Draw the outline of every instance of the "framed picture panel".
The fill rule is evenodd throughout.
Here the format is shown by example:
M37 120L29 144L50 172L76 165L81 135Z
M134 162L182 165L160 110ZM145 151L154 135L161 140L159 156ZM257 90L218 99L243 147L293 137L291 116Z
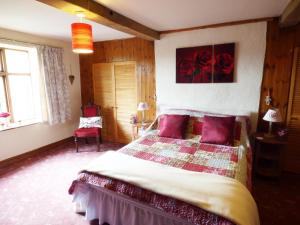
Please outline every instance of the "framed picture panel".
M226 43L228 44L223 44L203 46L184 48L180 48L176 49L176 83L226 83L234 81L234 61L235 43Z

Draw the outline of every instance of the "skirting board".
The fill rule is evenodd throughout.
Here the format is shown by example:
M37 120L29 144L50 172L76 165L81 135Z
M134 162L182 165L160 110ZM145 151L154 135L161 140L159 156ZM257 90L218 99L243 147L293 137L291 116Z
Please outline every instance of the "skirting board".
M69 142L73 140L73 137L69 137L61 140L47 145L33 150L16 156L0 161L0 176L5 173L9 172L9 170L17 168L17 164L22 161L29 158L35 157L48 151L55 148L56 147Z

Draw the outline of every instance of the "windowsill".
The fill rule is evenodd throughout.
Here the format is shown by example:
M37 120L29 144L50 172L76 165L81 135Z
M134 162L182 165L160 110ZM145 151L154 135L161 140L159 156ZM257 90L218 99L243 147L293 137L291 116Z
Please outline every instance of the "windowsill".
M36 120L29 120L31 121L26 121L14 123L10 123L10 124L3 126L4 125L0 125L0 132L2 131L14 129L18 128L32 125L36 124L41 123L40 121Z

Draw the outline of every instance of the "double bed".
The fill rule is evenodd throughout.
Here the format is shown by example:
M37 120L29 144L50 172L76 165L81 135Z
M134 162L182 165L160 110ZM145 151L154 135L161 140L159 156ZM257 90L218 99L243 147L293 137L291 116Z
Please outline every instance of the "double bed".
M214 115L198 111L182 110L173 110L162 113L166 114L190 115L184 139L179 139L159 136L159 120L163 116L159 116L142 137L125 146L116 152L106 152L79 172L77 179L73 181L69 191L73 196L77 212L84 212L87 220L99 219L99 224L108 223L112 225L160 225L207 224L222 225L245 224L254 225L259 224L257 209L251 194L251 176L252 154L248 139L247 116L235 116L234 141L233 146L205 143L201 142L201 132L195 132L195 123L201 121L204 115Z

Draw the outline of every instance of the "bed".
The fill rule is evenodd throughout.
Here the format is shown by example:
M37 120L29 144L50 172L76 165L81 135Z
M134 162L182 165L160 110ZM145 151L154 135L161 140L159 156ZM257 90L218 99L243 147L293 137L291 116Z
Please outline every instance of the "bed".
M216 115L198 111L184 110L169 110L161 114L186 114L190 116L186 131L185 139L177 139L158 136L160 115L148 129L142 137L125 146L116 152L105 153L85 168L81 170L69 189L69 193L73 195L73 200L76 206L76 212L84 212L87 220L99 219L99 224L108 223L112 225L178 225L207 224L222 225L245 224L254 225L259 224L257 209L254 201L251 196L251 178L252 152L249 144L248 135L249 129L247 116L236 116L236 122L234 134L234 146L229 146L203 143L199 142L201 135L195 133L193 127L196 121L200 122L204 115ZM223 196L225 191L234 192L229 196ZM119 171L110 172L114 167L119 167ZM238 187L232 188L232 181Z

